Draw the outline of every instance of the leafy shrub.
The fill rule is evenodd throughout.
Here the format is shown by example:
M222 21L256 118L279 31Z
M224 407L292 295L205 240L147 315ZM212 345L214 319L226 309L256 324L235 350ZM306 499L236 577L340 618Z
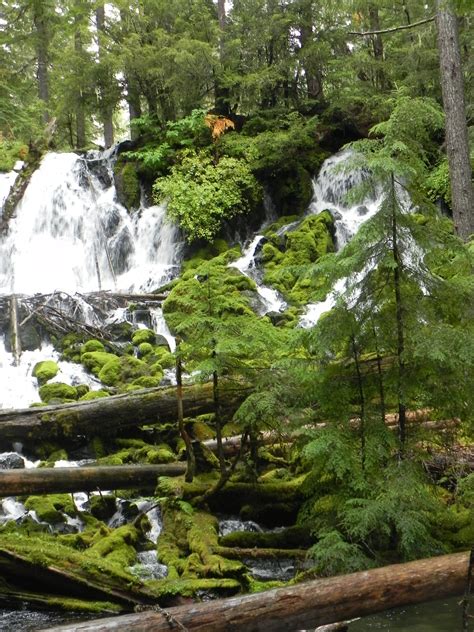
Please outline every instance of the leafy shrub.
M155 201L168 200L168 215L177 222L186 233L187 240L191 242L200 239L211 241L219 231L223 222L239 214L247 213L261 201L263 194L262 190L246 162L235 158L224 157L215 165L207 152L187 153L179 164L173 167L169 176L156 180L154 187Z

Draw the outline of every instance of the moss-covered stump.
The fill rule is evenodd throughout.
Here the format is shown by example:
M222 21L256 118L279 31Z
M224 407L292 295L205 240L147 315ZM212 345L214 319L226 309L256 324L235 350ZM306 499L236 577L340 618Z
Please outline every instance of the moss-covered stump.
M204 512L193 510L191 506L184 503L176 508L165 508L163 512L163 529L157 544L158 559L168 566L168 575L169 579L188 578L229 578L243 582L246 569L242 563L235 561L229 560L213 552L218 544L218 523L216 518Z

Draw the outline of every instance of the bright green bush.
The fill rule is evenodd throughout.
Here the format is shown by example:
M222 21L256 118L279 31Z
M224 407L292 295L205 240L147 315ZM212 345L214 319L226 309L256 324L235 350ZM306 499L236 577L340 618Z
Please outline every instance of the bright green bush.
M185 231L187 240L190 242L201 239L211 242L221 227L223 221L238 215L247 213L261 202L263 195L262 189L245 161L237 158L224 157L215 165L208 152L190 153L183 157L181 162L173 167L169 176L156 180L154 187L154 194L157 202L168 200L168 215Z

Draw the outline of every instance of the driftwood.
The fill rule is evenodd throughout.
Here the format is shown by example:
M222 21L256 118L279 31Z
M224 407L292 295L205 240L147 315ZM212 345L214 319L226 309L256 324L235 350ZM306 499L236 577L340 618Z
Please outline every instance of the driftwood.
M176 389L172 387L149 389L89 401L24 409L0 410L0 446L8 446L11 442L20 441L34 451L35 444L39 440L56 440L71 444L98 436L109 437L119 435L127 430L145 425L176 421L177 417ZM184 416L191 417L213 411L212 384L207 384L183 387ZM243 384L235 385L223 383L221 388L222 410L232 415L251 390Z
M158 476L178 476L185 473L185 464L177 463L170 464L144 465L102 466L18 469L0 471L0 497L20 495L39 494L62 493L81 491L92 491L96 490L155 487Z
M387 609L462 594L465 588L469 562L469 552L449 555L340 576L233 598L169 608L166 613L149 611L128 615L50 628L50 632L106 632L110 631L163 632L182 629L177 622L190 632L283 632L314 627L380 612Z

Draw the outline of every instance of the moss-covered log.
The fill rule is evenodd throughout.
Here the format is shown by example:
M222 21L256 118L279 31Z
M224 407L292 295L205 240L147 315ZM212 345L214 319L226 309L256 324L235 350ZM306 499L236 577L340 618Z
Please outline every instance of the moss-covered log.
M153 489L159 476L178 476L184 474L186 468L185 464L175 463L174 464L144 465L136 465L88 467L20 469L1 471L0 476L0 497L20 495L60 493L98 490L135 488L139 489L148 488Z
M303 584L275 589L255 594L215 601L169 608L166 617L160 612L144 612L131 615L51 628L56 632L102 632L122 630L164 632L179 627L172 620L178 621L190 632L228 632L246 630L254 632L283 632L322 625L380 612L387 609L462 594L465 588L469 561L469 553L459 553L325 579L316 580Z
M145 425L176 421L177 417L177 401L175 388L164 388L150 389L82 402L25 409L0 411L0 449L4 447L9 448L12 441L21 441L33 450L38 440L59 441L70 443L87 440L95 436L107 437L120 435L125 431ZM183 392L184 415L188 418L213 411L212 384L204 384L184 387ZM222 409L227 414L232 414L250 392L249 386L222 383L221 389Z

